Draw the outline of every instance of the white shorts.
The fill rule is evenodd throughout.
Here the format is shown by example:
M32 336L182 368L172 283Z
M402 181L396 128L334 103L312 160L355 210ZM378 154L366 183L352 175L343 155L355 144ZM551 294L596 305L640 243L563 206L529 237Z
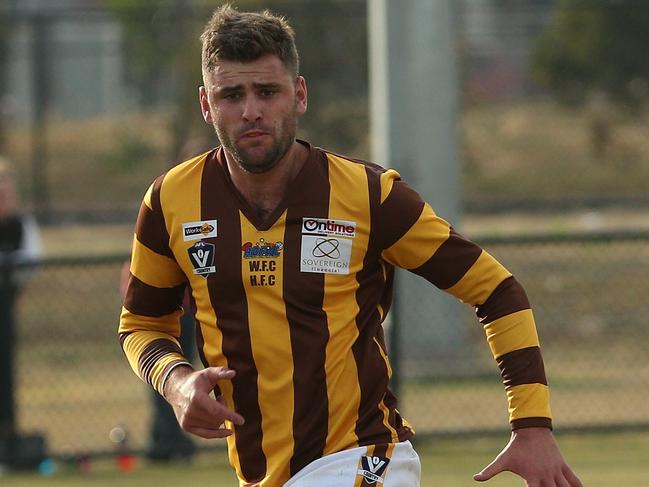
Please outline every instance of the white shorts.
M409 441L405 442L354 448L325 456L308 464L287 482L284 487L420 487L421 466L419 458Z

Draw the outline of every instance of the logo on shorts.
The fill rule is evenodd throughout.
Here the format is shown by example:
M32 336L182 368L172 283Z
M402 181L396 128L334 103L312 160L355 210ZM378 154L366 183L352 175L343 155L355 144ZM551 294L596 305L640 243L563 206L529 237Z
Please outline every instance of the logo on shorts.
M201 275L205 276L216 272L216 267L214 266L215 244L199 241L187 250L193 267L193 273L196 275Z
M357 474L363 477L368 485L369 484L384 483L384 474L390 461L388 458L377 456L363 456L360 461L360 465Z
M183 232L183 240L188 241L199 240L204 238L217 237L217 220L205 220L207 221L188 222L182 224Z

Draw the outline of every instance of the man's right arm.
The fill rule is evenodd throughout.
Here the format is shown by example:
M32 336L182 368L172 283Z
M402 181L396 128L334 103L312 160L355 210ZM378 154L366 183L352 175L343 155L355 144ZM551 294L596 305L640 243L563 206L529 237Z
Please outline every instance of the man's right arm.
M186 431L205 438L222 438L231 435L233 430L221 427L226 420L238 425L243 424L243 418L228 408L220 395L215 400L209 393L218 389L217 382L232 379L235 373L231 370L218 367L211 367L195 372L184 356L179 344L181 305L186 284L186 278L177 263L169 247L169 235L166 228L159 197L162 176L147 191L138 216L119 329L120 342L132 368L138 376L151 385L170 403L181 427Z
M183 311L181 305L186 284L186 277L176 262L169 246L169 237L160 205L159 192L162 176L150 187L145 196L137 219L127 286L118 330L121 344L131 366L137 375L161 393L164 380L171 369L179 364L189 364L183 354L178 341L180 330L179 320Z

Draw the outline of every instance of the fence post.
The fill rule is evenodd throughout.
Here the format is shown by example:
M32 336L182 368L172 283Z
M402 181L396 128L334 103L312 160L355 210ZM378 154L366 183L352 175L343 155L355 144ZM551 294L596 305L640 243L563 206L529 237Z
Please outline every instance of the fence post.
M390 379L390 388L393 393L398 399L403 400L400 396L401 388L402 366L400 358L400 337L402 324L401 319L399 294L394 293L391 307L390 320L390 327L388 331L388 347L389 359L392 369L392 375ZM396 269L394 273L393 290L396 288L399 273L404 271Z
M16 339L14 313L17 291L16 279L17 263L11 254L5 255L0 254L0 465L6 465L12 468L32 468L36 466L46 457L45 438L39 434L19 435L16 428L15 376L15 359Z
M14 376L14 359L13 355L15 342L13 313L14 305L13 264L11 258L0 255L0 464L9 464L14 446L16 433L15 425Z
M39 218L44 221L49 221L51 215L50 192L48 173L49 165L49 151L47 136L49 128L48 123L51 83L48 49L51 40L50 35L50 20L38 13L32 20L32 26L33 38L31 47L33 111L31 125L31 156L32 198L34 207Z

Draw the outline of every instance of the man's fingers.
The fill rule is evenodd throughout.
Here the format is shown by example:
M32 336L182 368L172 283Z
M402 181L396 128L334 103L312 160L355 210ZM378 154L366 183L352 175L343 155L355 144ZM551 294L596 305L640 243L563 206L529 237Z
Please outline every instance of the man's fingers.
M244 425L244 418L239 414L229 409L221 396L215 399L210 395L219 381L233 379L236 371L221 367L210 367L179 378L180 385L176 385L176 397L171 402L180 425L183 430L205 438L221 438L231 435L233 431L222 426L227 420L231 425Z
M236 374L234 370L223 367L209 367L201 371L204 376L212 385L212 386L216 386L217 382L221 380L231 380Z
M579 478L577 477L568 465L564 465L562 469L562 472L569 483L569 487L583 487L583 485Z
M196 399L196 409L194 415L195 419L205 422L207 424L212 424L216 422L215 426L218 426L226 420L230 421L237 425L242 425L245 421L241 415L229 409L225 404L224 400L220 399L215 400L208 396L203 396Z
M486 481L490 479L496 475L506 470L503 466L502 462L500 457L498 457L481 471L473 476L473 479L477 481Z
M215 428L215 429L200 427L193 427L185 430L191 433L206 439L212 439L225 438L233 434L232 430L225 428Z
M211 400L211 406L216 414L220 414L224 420L228 420L237 425L242 425L245 423L245 419L239 414L235 412L228 408L224 397L220 395L215 401Z
M245 423L245 419L241 415L222 406L221 405L221 409L220 413L223 420L228 420L236 425L240 426Z

